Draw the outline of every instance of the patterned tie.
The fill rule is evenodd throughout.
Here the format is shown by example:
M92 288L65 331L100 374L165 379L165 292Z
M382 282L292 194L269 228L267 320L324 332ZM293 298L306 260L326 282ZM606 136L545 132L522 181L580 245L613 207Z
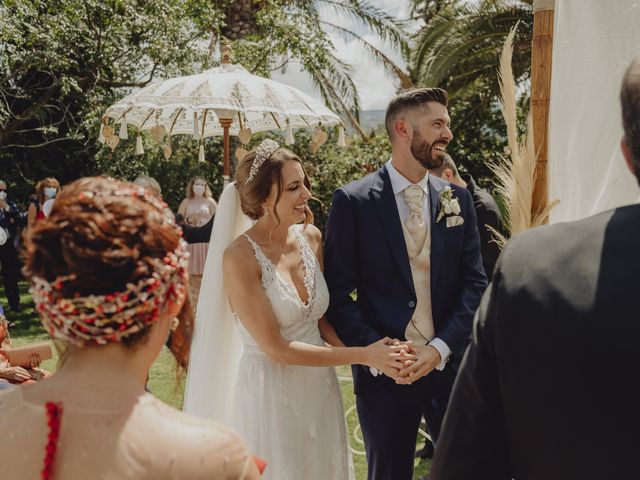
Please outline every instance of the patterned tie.
M417 185L412 185L404 190L404 196L409 208L409 216L405 222L405 226L414 244L415 245L408 245L408 252L411 259L419 254L423 247L427 236L427 228L424 216L424 189Z
M434 338L435 334L431 310L430 265L430 241L424 215L424 200L425 194L424 189L416 185L412 185L404 190L404 195L409 208L409 215L404 225L404 232L416 296L415 308L414 313L405 331L405 337L409 340L422 344Z

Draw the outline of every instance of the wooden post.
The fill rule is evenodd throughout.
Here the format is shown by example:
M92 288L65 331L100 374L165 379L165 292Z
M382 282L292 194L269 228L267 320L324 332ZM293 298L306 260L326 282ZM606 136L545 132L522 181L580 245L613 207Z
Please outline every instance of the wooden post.
M224 178L223 186L226 187L230 180L230 138L229 129L232 123L232 118L220 118L220 123L223 128L223 180Z
M531 66L531 108L533 125L534 145L537 156L535 172L535 180L532 203L532 215L544 210L548 203L548 179L547 174L549 109L552 67L552 54L554 19L555 0L534 0L533 7L534 20L533 29Z

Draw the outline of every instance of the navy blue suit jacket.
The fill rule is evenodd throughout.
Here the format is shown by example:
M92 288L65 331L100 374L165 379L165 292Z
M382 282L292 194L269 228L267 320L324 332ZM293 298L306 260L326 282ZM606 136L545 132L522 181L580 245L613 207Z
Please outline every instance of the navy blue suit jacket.
M347 346L365 346L386 336L403 340L406 327L415 310L416 296L402 226L386 165L376 172L336 190L326 228L325 247L325 274L331 297L327 318ZM431 207L431 288L432 310L436 336L446 342L452 352L451 362L454 367L459 363L470 336L472 320L487 282L480 255L480 244L472 198L469 191L429 175L429 195ZM464 224L447 228L445 219L435 223L440 206L439 192L446 186L451 186L460 204ZM353 366L355 393L392 383L392 379L372 376L368 370L360 366ZM351 295L356 290L356 301Z

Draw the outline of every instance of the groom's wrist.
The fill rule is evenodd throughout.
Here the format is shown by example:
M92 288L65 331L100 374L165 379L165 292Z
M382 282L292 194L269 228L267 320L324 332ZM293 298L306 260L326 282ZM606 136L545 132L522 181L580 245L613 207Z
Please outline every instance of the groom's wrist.
M436 370L443 371L451 355L451 351L447 344L441 339L437 337L426 344L436 349L440 355L440 363L436 366Z

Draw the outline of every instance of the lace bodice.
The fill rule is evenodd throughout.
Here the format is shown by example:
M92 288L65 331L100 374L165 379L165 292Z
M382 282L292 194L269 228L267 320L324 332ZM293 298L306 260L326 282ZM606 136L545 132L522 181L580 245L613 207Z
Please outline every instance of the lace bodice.
M275 316L280 328L281 335L288 340L296 340L316 344L322 344L317 322L325 312L329 303L329 292L317 258L298 227L292 227L297 238L305 272L304 283L308 296L307 302L303 303L295 286L285 280L255 241L245 234L245 236L252 246L257 260L261 267L261 283L270 302ZM256 346L255 342L244 328L240 321L238 323L244 346Z

